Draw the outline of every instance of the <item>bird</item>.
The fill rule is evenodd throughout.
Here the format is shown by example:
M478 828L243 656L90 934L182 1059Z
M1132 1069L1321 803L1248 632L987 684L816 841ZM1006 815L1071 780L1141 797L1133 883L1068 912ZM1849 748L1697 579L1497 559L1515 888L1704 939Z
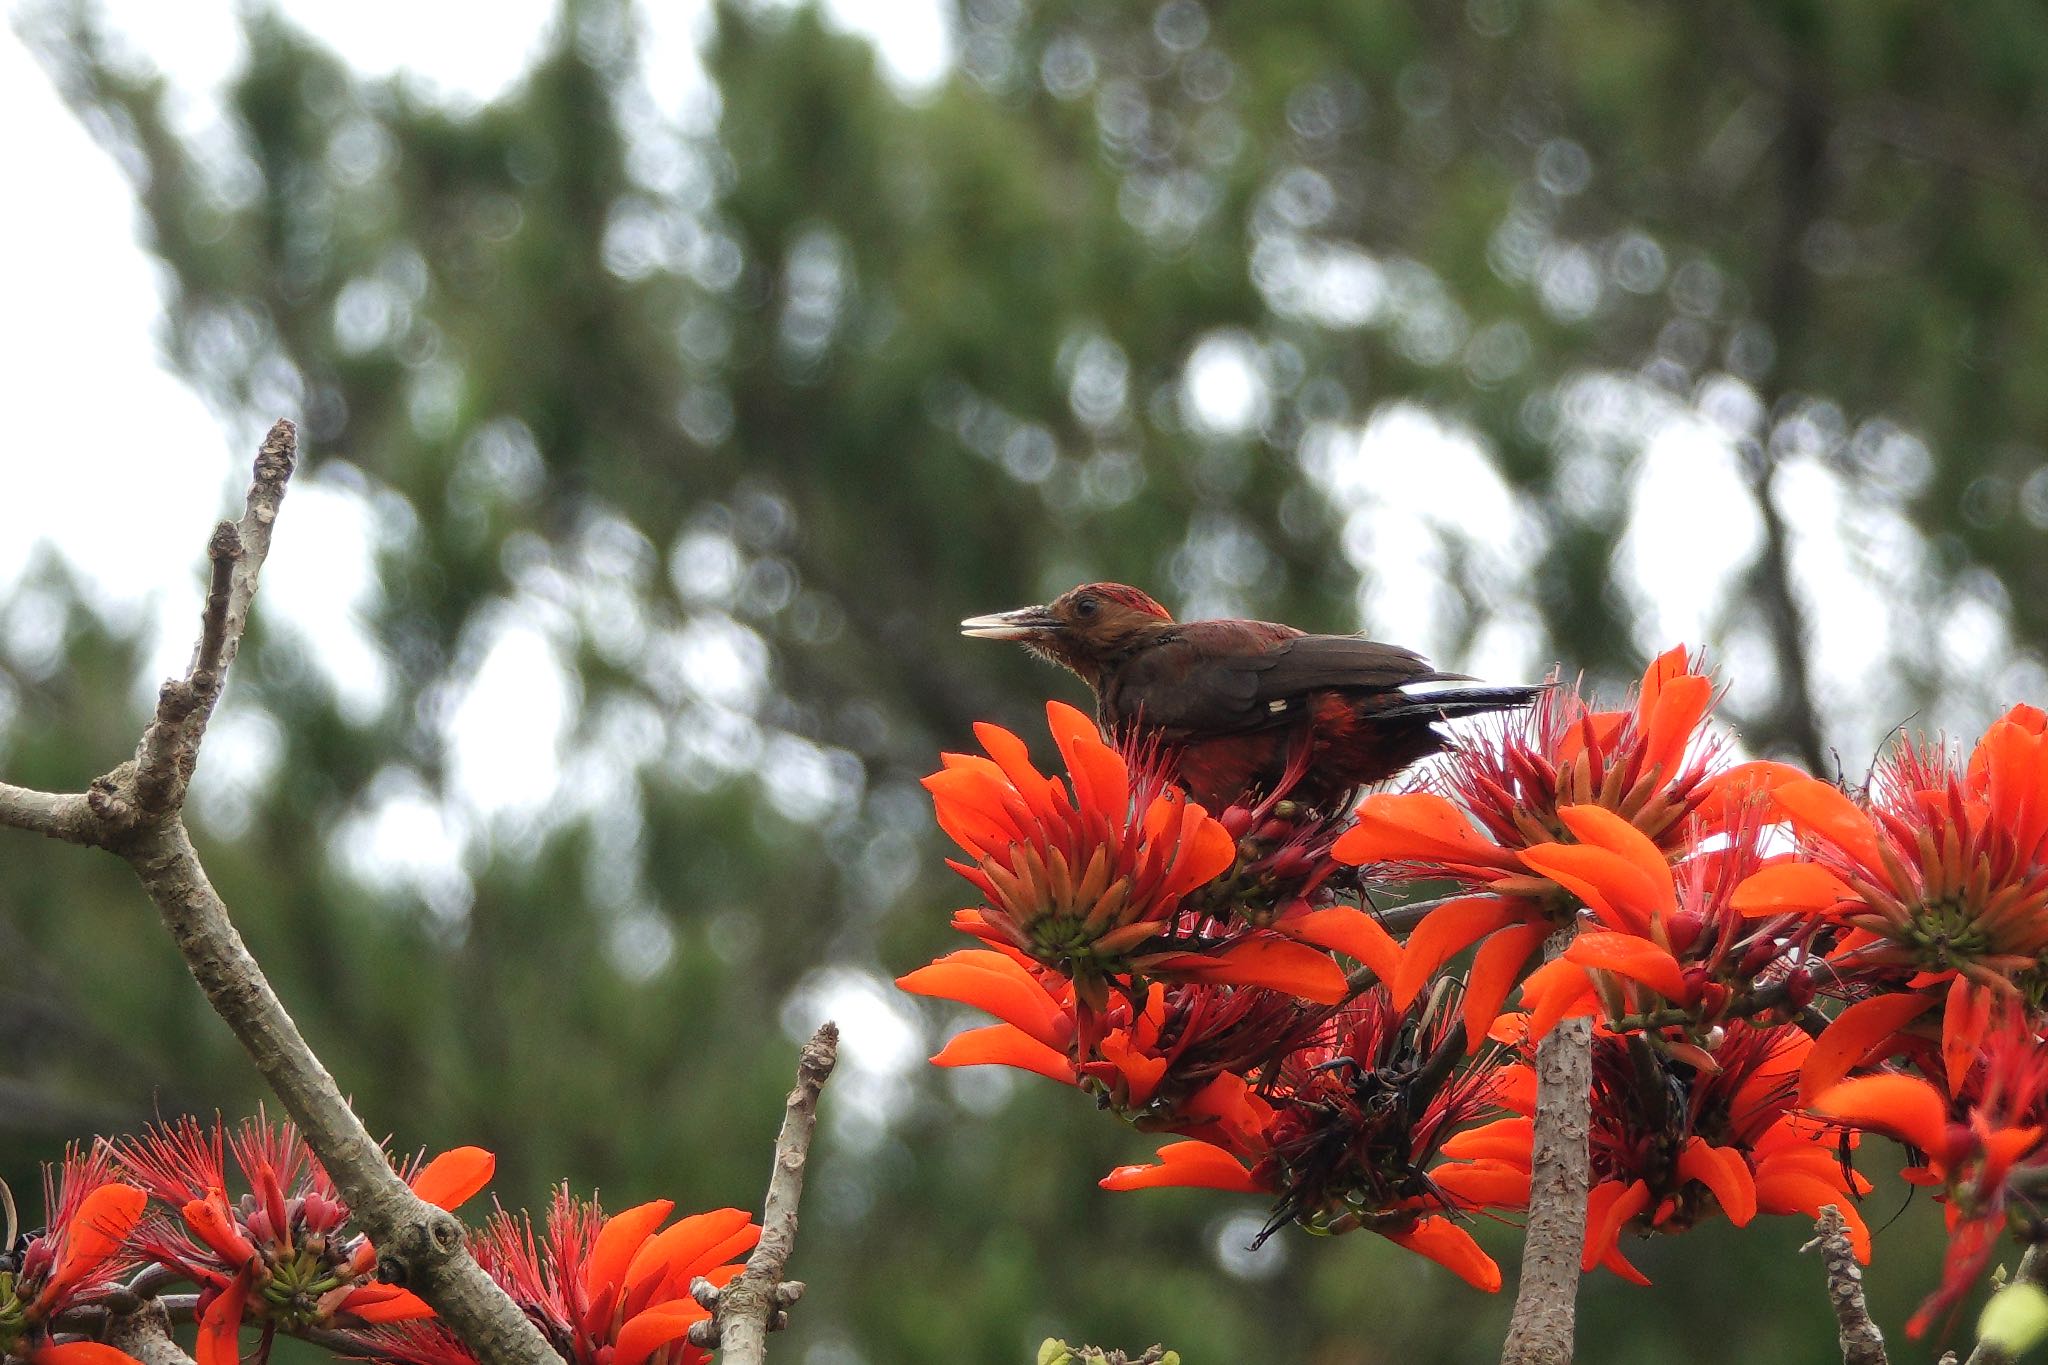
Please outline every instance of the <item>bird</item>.
M1262 811L1285 799L1312 810L1334 810L1360 788L1385 780L1452 743L1436 726L1442 720L1525 707L1542 695L1548 685L1450 687L1412 692L1421 685L1472 682L1470 676L1439 671L1415 651L1355 635L1312 634L1281 623L1236 618L1180 622L1143 590L1114 582L1081 584L1046 604L967 618L959 629L967 637L1015 642L1073 673L1094 692L1098 722L1106 733L1152 744L1171 759L1175 777L1189 795L1213 811L1256 801Z

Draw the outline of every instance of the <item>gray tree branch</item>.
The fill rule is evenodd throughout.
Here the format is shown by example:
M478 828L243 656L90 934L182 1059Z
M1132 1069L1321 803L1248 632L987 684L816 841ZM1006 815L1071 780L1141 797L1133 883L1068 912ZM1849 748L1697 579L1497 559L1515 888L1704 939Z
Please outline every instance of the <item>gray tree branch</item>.
M164 1305L151 1298L132 1311L117 1315L112 1320L106 1336L107 1343L145 1365L194 1365L193 1359L181 1349L172 1334L169 1316Z
M1844 1365L1889 1365L1883 1335L1869 1314L1863 1289L1862 1270L1855 1257L1839 1206L1825 1205L1816 1223L1816 1236L1801 1248L1802 1252L1820 1250L1830 1302L1838 1322L1838 1338Z
M107 847L129 861L202 990L284 1105L378 1251L380 1275L415 1290L485 1365L560 1365L560 1360L525 1315L468 1255L464 1226L453 1216L420 1200L396 1173L307 1043L246 947L199 860L182 820L182 805L205 729L244 633L260 572L296 457L296 429L280 420L261 444L242 518L217 527L209 543L210 581L199 641L186 676L166 682L133 757L77 795L55 795L0 785L0 822L71 842Z
M1502 1356L1503 1365L1568 1365L1573 1355L1576 1295L1581 1275L1589 1186L1589 1149L1592 1027L1589 1018L1563 1020L1539 1043L1535 1061L1538 1078L1529 1209L1517 1296ZM1575 931L1567 927L1552 935L1545 947L1546 960L1556 959L1569 945Z
M820 1093L835 1066L839 1036L836 1025L829 1021L821 1025L801 1051L796 1084L788 1096L784 1119L776 1142L773 1167L764 1206L761 1237L741 1274L715 1296L716 1316L710 1333L692 1333L700 1344L720 1343L725 1365L761 1365L766 1356L766 1333L778 1324L777 1318L801 1293L800 1283L783 1281L782 1273L792 1252L798 1224L798 1209Z

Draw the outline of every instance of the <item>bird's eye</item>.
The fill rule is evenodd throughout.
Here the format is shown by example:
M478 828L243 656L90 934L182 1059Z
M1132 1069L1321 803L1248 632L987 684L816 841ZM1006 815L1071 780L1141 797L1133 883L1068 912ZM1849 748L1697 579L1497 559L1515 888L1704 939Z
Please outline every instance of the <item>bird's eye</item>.
M1077 615L1085 618L1094 616L1098 609L1098 600L1092 597L1081 597L1075 604L1075 611Z

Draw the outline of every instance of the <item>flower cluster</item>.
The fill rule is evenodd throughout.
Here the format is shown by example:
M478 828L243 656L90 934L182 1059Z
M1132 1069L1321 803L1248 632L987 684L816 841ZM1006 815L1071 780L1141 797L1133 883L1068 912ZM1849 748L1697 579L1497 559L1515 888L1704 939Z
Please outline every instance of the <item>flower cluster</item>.
M1179 1138L1102 1181L1113 1190L1180 1184L1260 1194L1274 1201L1270 1227L1377 1231L1491 1290L1501 1277L1463 1224L1527 1207L1532 1173L1533 1049L1564 1018L1593 1020L1592 1183L1583 1265L1638 1280L1624 1237L1681 1232L1703 1219L1841 1210L1856 1255L1868 1260L1872 1239L1855 1206L1870 1185L1850 1164L1865 1129L1912 1148L1907 1178L1939 1190L1952 1234L1947 1274L1910 1326L1916 1334L1981 1278L2007 1226L2039 1236L2038 1200L2048 1180L2048 713L2016 706L1967 754L1902 739L1854 792L1776 761L1736 762L1734 739L1711 721L1716 685L1694 657L1677 648L1652 661L1626 705L1606 710L1555 684L1527 711L1482 721L1431 767L1340 817L1246 794L1214 812L1176 791L1135 741L1117 749L1071 707L1048 708L1067 780L1041 775L1014 734L980 726L987 757L952 756L927 784L982 901L954 921L983 942L902 977L904 989L986 1010L1001 1022L959 1033L933 1059L942 1066L1005 1063L1082 1088L1142 1130ZM1418 904L1383 923L1371 906L1388 891Z
M146 1208L145 1192L117 1178L111 1154L103 1145L86 1152L70 1149L58 1170L45 1176L45 1228L18 1236L11 1218L0 1246L0 1358L26 1359L33 1365L132 1365L124 1354L94 1341L57 1341L65 1312L93 1304L115 1289L135 1262L128 1241Z
M353 1223L350 1209L292 1126L253 1119L233 1128L186 1117L155 1126L140 1136L73 1151L45 1181L46 1228L18 1237L10 1225L0 1253L0 1361L33 1365L138 1365L125 1353L95 1338L110 1316L181 1280L198 1288L180 1307L196 1324L195 1365L239 1365L244 1329L260 1328L263 1356L276 1333L310 1337L356 1358L424 1365L475 1365L469 1353L418 1295L379 1279L377 1250ZM691 1326L710 1316L689 1294L699 1276L722 1288L761 1233L746 1213L729 1208L683 1218L663 1229L674 1205L656 1200L611 1217L559 1191L538 1240L527 1217L498 1210L471 1245L478 1260L572 1365L702 1365L710 1354L685 1340ZM495 1157L478 1147L459 1147L430 1159L401 1163L399 1173L423 1202L452 1211L482 1191L494 1172Z
M704 1365L711 1353L687 1341L690 1327L712 1316L689 1294L692 1283L700 1277L721 1289L738 1275L762 1231L743 1210L729 1208L688 1216L664 1227L675 1205L660 1199L607 1216L595 1200L579 1200L563 1187L557 1191L538 1234L530 1217L499 1211L487 1222L472 1249L482 1267L520 1306L569 1365ZM407 1324L367 1338L377 1356L407 1365L476 1365L475 1357L454 1335L438 1324Z

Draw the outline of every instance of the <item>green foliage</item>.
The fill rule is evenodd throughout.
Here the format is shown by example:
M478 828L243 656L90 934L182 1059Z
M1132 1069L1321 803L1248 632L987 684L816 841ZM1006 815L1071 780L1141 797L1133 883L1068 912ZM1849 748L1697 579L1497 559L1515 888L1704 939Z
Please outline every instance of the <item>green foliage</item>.
M1911 707L1980 708L1999 680L1945 661L1938 631L1958 593L1991 604L2026 650L2048 634L2043 195L2030 149L2048 129L2048 31L2007 6L1613 3L1123 5L975 0L958 15L959 71L912 101L813 9L719 4L704 53L716 114L653 109L639 78L634 9L616 0L567 0L548 51L502 99L468 111L353 73L276 11L252 10L223 148L187 142L163 79L114 57L83 6L27 14L53 78L136 174L146 235L169 274L168 352L246 445L281 412L302 417L309 481L372 503L380 590L363 623L389 673L374 704L344 698L263 610L224 707L276 740L250 791L201 772L204 853L244 932L365 1116L405 1148L477 1141L498 1150L507 1202L539 1202L551 1180L702 1207L756 1203L795 1045L828 998L843 1008L943 946L951 906L916 779L981 716L1020 722L1065 679L954 635L952 622L1101 576L1144 583L1179 605L1351 629L1427 599L1451 665L1511 625L1526 663L1628 678L1649 642L1620 556L1654 405L1712 419L1714 393L1747 394L1750 496L1802 460L1859 497L1837 529L1782 505L1794 530L1919 551L1897 596L1911 622L1853 689L1790 688L1812 645L1776 607L1768 546L1713 615L1711 644L1751 669L1730 704L1755 749L1862 753ZM812 1287L785 1349L881 1360L1017 1359L1045 1334L1183 1343L1200 1359L1472 1359L1496 1342L1508 1310L1383 1247L1283 1238L1260 1260L1222 1198L1102 1194L1094 1178L1147 1148L1054 1087L903 1072L846 1016L848 1044L796 1263ZM23 1086L0 1156L15 1185L66 1136L259 1097L119 871L80 851L10 841L0 856L0 1062ZM1696 1357L1708 1321L1745 1357L1820 1358L1832 1331L1788 1227L1660 1240L1640 1257L1659 1287L1588 1286L1584 1340L1607 1359ZM460 853L434 880L364 872L367 821L454 799L449 713L508 624L539 632L563 671L563 793L538 812L454 810ZM49 568L0 612L55 603L57 645L0 633L1 755L10 781L76 789L133 744L138 648ZM1403 405L1476 443L1482 487L1423 448L1376 448L1359 490L1327 478L1330 454ZM1872 1299L1890 1324L1929 1280L1934 1219L1918 1208L1881 1241ZM1188 362L1205 345L1258 378L1241 422L1189 398ZM1682 565L1729 529L1669 507L1638 529ZM1428 518L1365 516L1387 487L1421 479ZM1479 521L1493 486L1517 516Z

